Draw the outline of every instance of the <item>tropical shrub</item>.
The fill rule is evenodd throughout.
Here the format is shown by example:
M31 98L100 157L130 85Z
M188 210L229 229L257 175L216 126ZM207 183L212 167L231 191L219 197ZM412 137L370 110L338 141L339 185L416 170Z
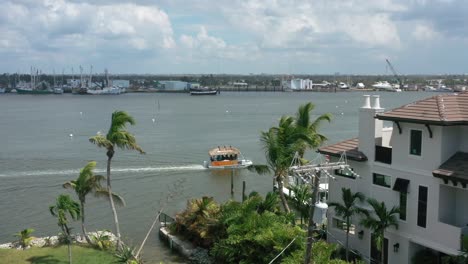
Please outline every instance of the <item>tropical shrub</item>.
M33 238L31 235L35 230L31 228L28 228L23 230L13 235L19 238L18 242L21 247L22 248L24 249L31 245L30 244Z
M121 245L123 246L119 248L118 249L115 255L117 258L117 263L126 264L139 264L140 262L139 260L135 259L134 254L134 249L133 247L129 247L125 245Z
M193 199L188 201L186 210L176 215L175 220L176 232L182 235L196 245L206 248L210 247L214 242L216 236L214 230L213 232L214 227L218 225L218 220L217 218L220 211L220 206L214 201L213 197L206 197L206 196L199 199Z
M216 242L211 251L212 255L216 258L217 263L268 263L285 248L283 254L277 259L278 263L286 256L299 249L302 249L304 245L304 231L298 227L292 225L292 221L293 217L289 214L282 213L278 207L280 199L276 194L270 193L264 200L258 195L253 195L243 203L229 202L222 206L220 221L225 228L225 237ZM290 242L292 244L287 247Z
M107 250L111 248L112 248L113 244L108 233L102 232L96 232L96 234L94 234L91 236L92 244L96 246L98 249L103 250Z
M330 244L324 241L319 241L314 243L312 249L312 254L311 263L318 264L346 264L347 262L343 260L333 258L333 254L337 248L337 244ZM304 259L305 251L303 250L298 250L294 252L280 263L285 264L292 264L303 263Z

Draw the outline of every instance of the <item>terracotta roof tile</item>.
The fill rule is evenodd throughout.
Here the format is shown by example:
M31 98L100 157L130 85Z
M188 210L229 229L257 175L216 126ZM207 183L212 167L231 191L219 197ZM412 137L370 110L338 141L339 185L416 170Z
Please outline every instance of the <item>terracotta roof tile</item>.
M404 121L416 123L429 123L443 125L468 124L468 92L456 94L444 94L435 96L411 103L377 115L377 118L383 120L400 121Z
M344 153L342 152L346 152L346 157L353 160L360 161L364 161L368 160L364 153L358 150L358 140L357 138L353 138L330 145L319 148L318 151L319 153L337 157L339 157Z

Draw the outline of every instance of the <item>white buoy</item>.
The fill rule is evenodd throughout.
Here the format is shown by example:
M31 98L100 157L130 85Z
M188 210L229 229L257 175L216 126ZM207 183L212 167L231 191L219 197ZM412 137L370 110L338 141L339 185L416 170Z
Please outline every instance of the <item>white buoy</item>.
M69 134L69 137L73 137L73 134Z
M155 123L155 118L152 118L152 122Z
M342 113L341 111L341 115L344 115L343 111Z
M229 110L226 110L226 113L229 113Z

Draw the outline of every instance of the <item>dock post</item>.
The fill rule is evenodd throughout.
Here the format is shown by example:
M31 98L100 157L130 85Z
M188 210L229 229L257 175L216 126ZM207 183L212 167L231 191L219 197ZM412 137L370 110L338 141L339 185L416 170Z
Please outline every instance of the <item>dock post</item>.
M234 183L233 179L234 173L234 169L231 169L231 195L233 198L234 194Z
M242 201L243 203L246 198L245 192L246 188L246 183L247 182L243 181L242 196Z

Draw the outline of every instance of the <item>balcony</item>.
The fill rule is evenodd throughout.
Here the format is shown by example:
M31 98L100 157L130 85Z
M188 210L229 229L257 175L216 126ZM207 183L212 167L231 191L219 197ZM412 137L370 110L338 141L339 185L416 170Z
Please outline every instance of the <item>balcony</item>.
M387 147L375 145L375 161L387 164L391 164L392 162L392 149L391 147Z

